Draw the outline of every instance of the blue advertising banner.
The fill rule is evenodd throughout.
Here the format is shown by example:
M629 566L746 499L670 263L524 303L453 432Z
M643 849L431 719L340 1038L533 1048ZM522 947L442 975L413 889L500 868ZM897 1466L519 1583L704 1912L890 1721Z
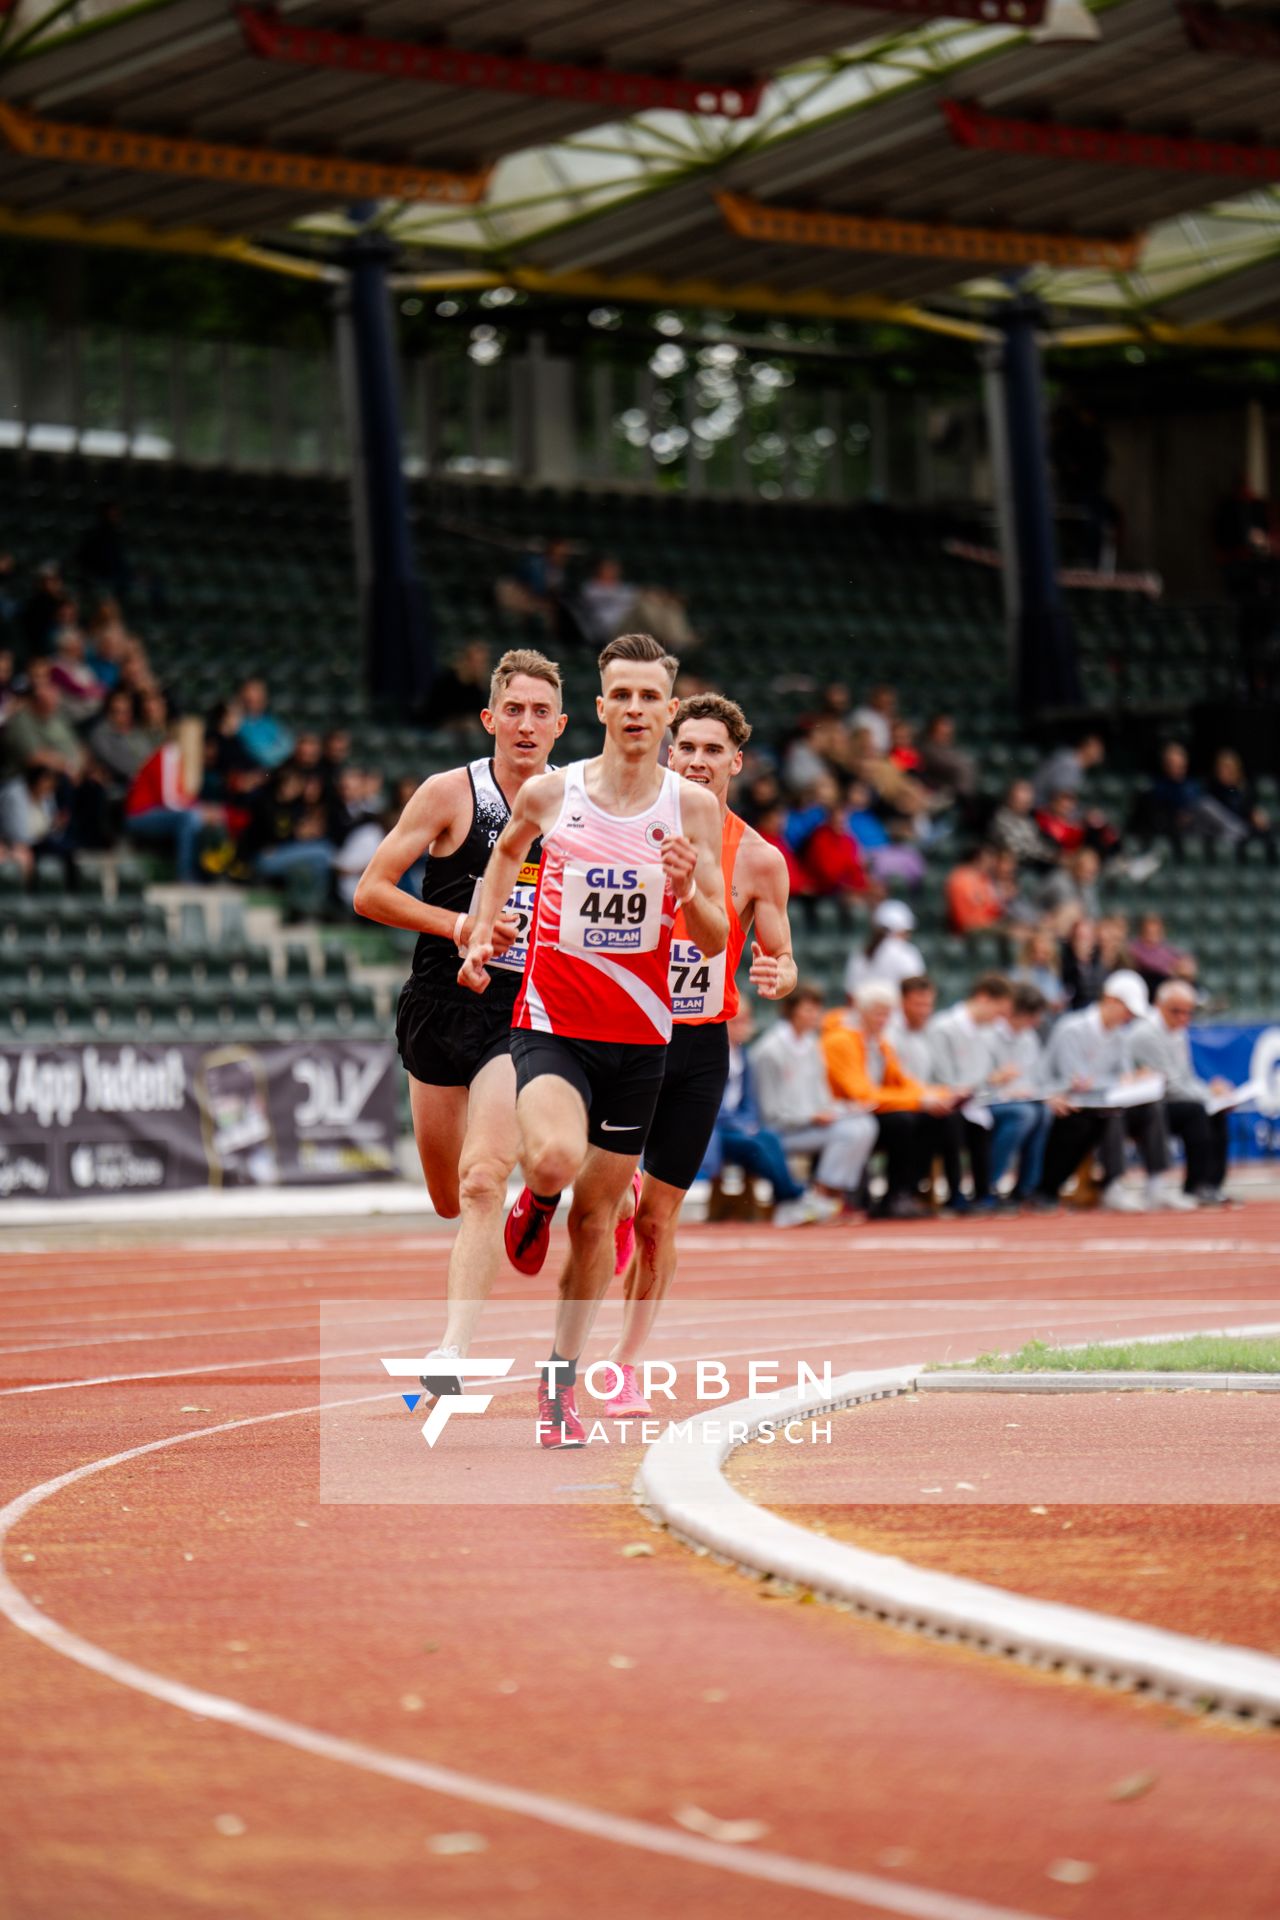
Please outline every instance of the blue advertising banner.
M1238 1086L1259 1082L1259 1094L1245 1107L1230 1115L1230 1154L1233 1159L1280 1158L1280 1026L1209 1026L1191 1028L1191 1049L1197 1073L1206 1079L1221 1077Z

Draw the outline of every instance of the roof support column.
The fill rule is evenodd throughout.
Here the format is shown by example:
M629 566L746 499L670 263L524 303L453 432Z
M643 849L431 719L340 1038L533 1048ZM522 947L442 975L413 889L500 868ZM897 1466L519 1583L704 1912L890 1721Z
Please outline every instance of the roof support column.
M386 277L396 249L380 235L365 231L355 237L341 255L348 274L337 303L339 333L344 365L357 574L360 595L366 678L373 707L401 718L411 714L427 696L434 673L434 637L429 598L415 564L402 459L401 406L396 346Z
M1003 431L995 439L995 492L1013 672L1020 709L1026 718L1048 709L1081 706L1083 697L1073 630L1058 584L1053 502L1045 429L1043 380L1037 332L1042 316L1035 298L1020 290L991 317L1001 336L990 371L997 389L997 411Z

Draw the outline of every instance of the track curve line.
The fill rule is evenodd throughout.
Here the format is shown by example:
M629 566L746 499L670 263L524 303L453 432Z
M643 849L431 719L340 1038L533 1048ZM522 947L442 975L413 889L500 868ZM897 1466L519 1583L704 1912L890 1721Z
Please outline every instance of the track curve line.
M1206 1641L1075 1607L1028 1597L955 1575L923 1569L902 1560L817 1535L748 1500L724 1478L723 1465L747 1434L913 1391L924 1364L837 1376L827 1388L789 1389L718 1407L647 1449L634 1484L637 1500L678 1538L751 1574L782 1579L889 1624L1129 1690L1142 1691L1198 1711L1208 1707L1249 1720L1280 1725L1280 1659L1239 1647Z
M1044 1920L1043 1916L912 1884L764 1850L748 1851L629 1817L382 1750L274 1715L145 1669L80 1636L39 1609L11 1582L1 1560L11 1530L43 1503L65 1489L111 1469L172 1447L251 1427L390 1397L382 1393L242 1418L162 1438L87 1463L37 1485L0 1508L0 1615L46 1647L113 1681L198 1718L213 1721L299 1751L444 1796L617 1845L754 1880L800 1890L910 1920Z

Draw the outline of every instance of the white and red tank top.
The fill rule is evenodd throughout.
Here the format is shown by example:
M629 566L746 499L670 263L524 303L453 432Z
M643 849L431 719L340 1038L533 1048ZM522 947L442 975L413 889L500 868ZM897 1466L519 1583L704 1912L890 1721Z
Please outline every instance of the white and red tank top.
M723 823L722 866L728 923L728 948L708 959L689 933L682 910L677 910L671 943L669 977L673 1018L677 1024L716 1024L725 1022L738 1013L739 1001L736 973L747 936L733 902L733 879L737 856L746 832L746 823L729 810Z
M636 1045L663 1045L670 1040L672 1021L668 973L675 902L660 861L666 840L682 832L679 777L666 768L655 801L642 813L622 818L605 812L591 800L585 788L585 760L565 769L563 802L556 822L542 838L542 859L524 982L513 1015L513 1026L575 1038Z

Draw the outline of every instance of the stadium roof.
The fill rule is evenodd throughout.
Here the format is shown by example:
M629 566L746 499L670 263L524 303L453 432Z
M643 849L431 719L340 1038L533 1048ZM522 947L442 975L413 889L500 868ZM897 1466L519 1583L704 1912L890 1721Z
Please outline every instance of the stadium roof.
M1096 5L1097 41L1047 45L1012 25L920 17L920 0L600 0L281 0L273 13L214 0L150 0L114 9L106 0L16 0L0 38L0 228L69 238L192 248L307 267L371 204L424 284L495 283L597 297L858 318L896 317L959 331L979 325L1016 270L1041 291L1065 339L1103 339L1125 333L1280 346L1280 31L1265 14L1138 0ZM1042 13L1046 0L937 0L965 12Z

